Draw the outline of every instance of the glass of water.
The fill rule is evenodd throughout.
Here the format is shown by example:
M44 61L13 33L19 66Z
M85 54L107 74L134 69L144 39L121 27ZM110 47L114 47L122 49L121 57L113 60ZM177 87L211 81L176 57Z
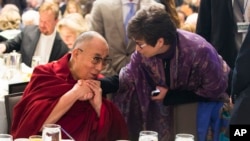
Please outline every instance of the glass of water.
M57 124L48 124L44 125L44 127L42 133L42 139L45 141L61 141L61 126Z
M158 141L158 133L154 131L141 131L139 135L139 141Z
M40 65L42 60L40 59L42 59L41 56L33 56L32 59L31 66L33 69L37 66Z
M190 134L182 133L178 134L176 134L175 141L194 141L194 135Z
M0 134L0 141L13 141L13 139L12 135L8 134Z

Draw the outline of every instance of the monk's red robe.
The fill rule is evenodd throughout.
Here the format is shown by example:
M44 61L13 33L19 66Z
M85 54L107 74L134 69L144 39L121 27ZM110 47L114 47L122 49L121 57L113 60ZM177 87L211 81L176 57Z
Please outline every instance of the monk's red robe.
M15 106L13 115L14 114L12 127L11 132L14 138L28 137L32 135L38 134L40 129L48 116L51 112L59 100L61 96L71 89L77 81L73 79L68 67L68 61L70 57L70 54L67 54L59 60L52 62L48 64L36 67L33 73L30 81L27 87L24 92L23 96L20 102ZM117 108L109 101L103 98L100 117L98 117L96 112L88 101L78 101L55 123L60 125L77 141L113 141L117 139L128 139L128 134L127 127L124 119Z

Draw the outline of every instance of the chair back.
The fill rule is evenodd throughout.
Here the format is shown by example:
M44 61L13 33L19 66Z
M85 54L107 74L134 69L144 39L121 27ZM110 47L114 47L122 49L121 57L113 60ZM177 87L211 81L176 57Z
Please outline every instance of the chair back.
M13 83L9 84L8 88L9 92L9 94L18 93L19 92L23 92L26 87L28 83L29 82L22 82L18 83Z
M21 98L23 93L24 92L18 92L20 93L15 93L7 95L4 96L5 102L6 115L8 127L7 128L8 133L10 133L12 122L13 117L13 113L14 107Z

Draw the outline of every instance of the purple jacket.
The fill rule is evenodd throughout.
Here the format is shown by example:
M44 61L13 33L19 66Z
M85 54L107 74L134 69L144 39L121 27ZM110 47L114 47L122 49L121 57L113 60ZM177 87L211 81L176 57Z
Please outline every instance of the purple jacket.
M225 92L228 82L229 67L218 54L214 47L199 35L178 29L176 45L171 46L169 52L149 58L142 57L139 52L134 52L131 57L131 61L121 70L119 78L120 84L118 92L114 97L114 101L118 106L122 112L130 128L134 133L145 128L159 132L159 139L170 136L172 119L171 108L170 106L165 106L161 103L151 101L151 92L158 85L167 87L171 90L187 90L195 92L198 95L215 100L219 100L229 98ZM165 74L164 67L165 67L163 59L170 59L170 86L166 86ZM142 127L135 127L139 126L129 122L138 118L138 122L142 123ZM136 130L131 128L139 128Z

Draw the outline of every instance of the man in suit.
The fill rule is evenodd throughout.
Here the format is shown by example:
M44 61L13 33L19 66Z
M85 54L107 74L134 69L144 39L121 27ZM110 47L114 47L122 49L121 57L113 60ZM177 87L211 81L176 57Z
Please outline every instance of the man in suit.
M196 33L202 36L203 37L215 47L218 52L232 69L234 68L234 64L238 51L236 44L235 35L237 31L236 22L235 24L234 17L232 4L232 0L202 0L200 4L200 7L196 29Z
M127 13L129 12L129 8L128 3L133 3L134 5L134 9L137 10L141 7L142 7L153 4L159 4L154 0L103 0L99 1L95 1L91 12L91 29L98 32L105 37L110 47L110 58L112 59L112 63L108 65L102 73L107 76L115 75L119 74L120 69L128 63L130 59L130 55L134 52L135 48L135 44L134 41L130 40L126 41L126 30L124 26L124 22L126 18Z
M235 96L235 101L231 117L230 122L231 125L238 124L242 124L249 125L250 123L250 119L249 121L250 115L249 111L250 101L250 84L249 86L250 81L250 77L249 73L250 69L249 65L250 53L250 47L249 49L250 43L250 32L248 29L248 31L236 59L235 66L234 71L233 69L232 86L232 90L231 94Z
M12 51L15 50L20 52L22 56L22 60L26 65L31 66L32 58L34 56L39 56L41 57L41 61L42 63L46 63L58 59L68 52L68 48L67 47L60 37L58 32L56 32L55 27L58 21L59 12L59 8L57 4L52 3L48 2L44 2L41 6L39 10L40 18L39 22L39 26L26 26L21 33L17 35L14 39L9 40L4 43L0 44L0 53L7 53Z

